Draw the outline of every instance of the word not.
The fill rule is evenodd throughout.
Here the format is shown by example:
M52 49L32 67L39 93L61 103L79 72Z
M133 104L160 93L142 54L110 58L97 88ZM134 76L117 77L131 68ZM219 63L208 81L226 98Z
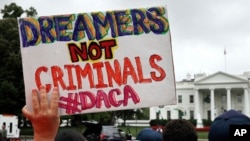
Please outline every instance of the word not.
M74 62L78 62L79 60L86 61L93 60L97 60L101 58L103 55L105 60L108 59L112 59L113 57L113 52L112 48L117 46L116 41L117 40L111 39L109 40L99 41L99 43L98 43L94 41L90 42L88 46L86 42L81 43L80 47L73 43L68 44L69 51L70 53L71 61ZM104 50L104 56L103 53L102 53L103 51L101 50Z
M148 64L153 69L149 71L149 77L145 77L143 72L142 65L140 57L135 57L134 60L136 65L134 67L131 59L126 56L123 60L123 66L116 58L113 62L113 66L112 68L111 61L92 63L93 64L87 63L83 66L71 64L64 65L64 69L59 66L50 66L52 67L42 66L38 67L35 72L35 80L37 87L42 85L46 85L47 91L50 91L52 86L55 87L60 87L64 90L74 90L83 89L83 80L89 81L85 85L89 84L89 88L102 88L113 87L114 83L119 86L127 84L129 77L135 83L133 84L140 83L152 83L152 81L162 81L166 76L166 71L156 63L163 59L158 55L154 54L150 56ZM51 77L53 84L46 83L48 84L43 83L42 79L45 75ZM106 73L106 77L105 79L103 73ZM47 82L47 80L44 81Z
M104 107L102 105L103 103L106 108L116 107L120 107L121 106L125 107L128 105L128 101L130 100L135 104L139 103L141 101L140 100L139 96L131 86L127 85L126 85L123 90L123 98L118 100L119 99L116 99L118 95L122 95L120 89L112 89L107 93L106 93L102 90L97 90L96 96L93 92L87 91L81 91L78 93L68 93L68 97L61 96L60 98L59 107L65 109L67 114L74 114L78 112L80 113L81 112L92 108L96 108L100 109Z
M140 35L144 33L147 34L151 32L155 34L164 34L168 32L169 28L169 23L167 19L164 14L166 13L164 7L153 7L146 9L135 9L125 10L109 11L105 13L101 12L84 13L64 15L52 16L45 16L37 18L27 18L19 19L19 27L21 38L22 43L22 47L36 46L41 43L52 43L56 41L78 41L83 39L94 40L100 40L108 36L115 38L119 36Z

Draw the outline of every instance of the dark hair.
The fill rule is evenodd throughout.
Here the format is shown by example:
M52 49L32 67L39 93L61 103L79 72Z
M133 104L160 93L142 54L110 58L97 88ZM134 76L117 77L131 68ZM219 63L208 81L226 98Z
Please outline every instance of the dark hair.
M55 139L55 141L87 141L85 137L79 132L77 130L71 129L65 129L60 131L59 131Z
M170 121L167 123L163 132L163 141L197 141L198 139L198 137L195 129L192 123L184 119L176 119L178 120L174 120Z

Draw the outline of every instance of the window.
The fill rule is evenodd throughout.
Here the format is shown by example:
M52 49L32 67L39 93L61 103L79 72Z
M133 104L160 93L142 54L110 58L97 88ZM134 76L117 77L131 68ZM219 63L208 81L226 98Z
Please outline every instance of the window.
M178 118L181 119L182 119L183 113L181 110L178 110Z
M190 95L190 103L194 103L194 96L192 95Z
M167 113L167 119L170 120L171 118L171 111L168 110Z
M190 119L194 119L194 111L192 110L190 110Z
M211 120L211 111L209 109L207 112L207 119L210 120Z
M159 109L156 113L156 119L159 119L160 117L160 115L161 113Z
M222 97L222 103L226 103L226 95L222 95L221 99Z
M178 103L182 103L182 96L180 94L178 97Z
M9 131L11 134L12 132L12 125L13 127L12 122L10 122Z
M238 104L239 102L239 104L242 103L242 95L241 94L237 94L236 99Z

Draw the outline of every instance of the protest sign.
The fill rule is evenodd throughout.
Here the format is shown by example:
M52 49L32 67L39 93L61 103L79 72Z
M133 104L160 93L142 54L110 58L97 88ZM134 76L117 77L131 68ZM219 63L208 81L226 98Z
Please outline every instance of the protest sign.
M87 13L79 13L60 15L46 16L18 19L20 38L26 98L26 104L31 108L31 89L44 85L49 93L53 87L58 87L60 91L60 101L59 105L61 115L85 113L98 112L114 110L132 109L144 107L173 104L176 102L175 95L175 85L173 61L169 24L166 6L154 6L152 7L144 7L138 8L91 12Z

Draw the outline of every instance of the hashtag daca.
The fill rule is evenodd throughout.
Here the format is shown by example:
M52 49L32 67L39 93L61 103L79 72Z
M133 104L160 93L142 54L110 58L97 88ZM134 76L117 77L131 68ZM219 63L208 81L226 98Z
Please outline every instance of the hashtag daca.
M59 107L63 109L65 109L67 114L73 114L82 112L82 111L90 109L95 108L99 109L104 107L102 107L102 103L104 103L105 109L106 108L119 107L121 106L126 107L128 104L130 98L132 102L131 103L136 104L140 102L140 97L132 87L128 85L126 85L123 90L122 94L119 88L112 89L107 93L106 93L102 90L97 90L97 94L95 94L89 91L81 91L77 93L68 93L68 97L62 96L60 98ZM120 98L119 100L116 98Z

